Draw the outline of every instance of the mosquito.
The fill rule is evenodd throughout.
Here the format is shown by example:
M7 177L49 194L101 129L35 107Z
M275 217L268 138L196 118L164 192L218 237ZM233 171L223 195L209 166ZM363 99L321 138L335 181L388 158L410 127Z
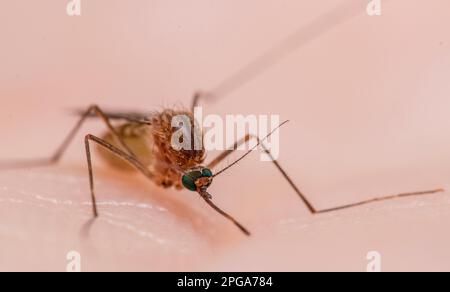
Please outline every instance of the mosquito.
M260 149L269 155L274 166L304 204L311 214L322 214L364 205L375 202L413 196L427 195L445 191L440 189L416 192L412 192L380 197L355 203L322 210L317 209L303 193L280 164L271 154L263 142L289 121L284 122L266 136L262 138L249 134L234 144L232 148L221 153L209 163L205 163L206 153L204 147L199 150L176 150L171 147L172 134L178 129L171 126L172 117L181 115L189 117L193 129L195 122L193 111L202 100L215 100L219 97L227 95L255 77L295 49L311 41L331 28L330 19L336 24L350 19L359 14L362 9L352 1L346 5L342 5L319 17L284 40L263 55L247 65L209 92L199 92L194 95L191 108L178 110L167 109L151 114L137 112L103 111L98 105L93 105L81 113L81 118L67 136L53 155L49 158L2 164L2 168L9 167L27 167L51 165L59 162L68 147L86 120L90 118L99 118L105 125L108 131L100 137L88 133L84 139L89 179L90 191L94 218L98 217L98 212L95 193L92 161L91 142L96 145L101 156L112 166L124 171L135 169L160 187L165 188L185 189L198 194L209 206L236 226L246 235L250 236L249 230L232 216L213 203L213 196L208 192L214 179L236 165L256 149ZM251 141L255 140L256 144L239 158L224 168L214 173L214 169L236 151L238 147ZM113 126L113 121L121 123Z

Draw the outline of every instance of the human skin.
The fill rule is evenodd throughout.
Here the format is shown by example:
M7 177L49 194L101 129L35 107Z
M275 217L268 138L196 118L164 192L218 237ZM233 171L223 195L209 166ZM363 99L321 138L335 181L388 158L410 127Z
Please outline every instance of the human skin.
M371 251L380 252L383 271L450 271L449 235L450 209L450 192L382 202L323 215L311 215L284 179L270 163L260 161L256 152L216 179L210 189L214 202L242 222L253 234L249 238L208 207L199 196L188 191L163 190L139 175L111 169L94 153L96 191L100 216L93 222L92 217L83 136L89 133L101 135L105 128L99 121L88 121L60 163L52 167L0 170L0 271L66 271L68 251L79 251L84 271L365 271L368 263L366 256ZM217 102L204 103L206 114L276 114L291 121L280 129L280 162L316 207L324 209L386 195L440 188L450 189L450 120L449 77L450 69L450 3L444 0L420 1L392 0L383 5L382 16L370 17L363 13L357 17L334 27L298 49L259 76ZM0 77L0 131L2 135L1 160L43 157L51 155L77 120L67 109L85 108L94 103L107 108L149 111L190 103L193 92L199 89L208 90L288 35L339 4L338 0L316 1L182 1L82 1L82 16L67 17L64 1L10 1L0 9L1 62ZM226 167L240 152L219 166ZM218 153L209 153L209 161Z

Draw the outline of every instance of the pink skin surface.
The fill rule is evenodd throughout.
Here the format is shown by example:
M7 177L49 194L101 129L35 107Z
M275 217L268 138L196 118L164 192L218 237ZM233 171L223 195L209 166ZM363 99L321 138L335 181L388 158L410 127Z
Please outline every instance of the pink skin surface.
M94 154L96 186L100 217L92 223L83 136L88 133L101 135L105 127L91 120L84 127L59 165L45 168L0 171L0 271L66 271L68 252L74 250L81 253L82 271L366 271L368 251L380 252L383 271L450 271L450 193L382 202L331 214L312 216L282 177L269 163L259 161L257 153L253 153L236 167L216 178L210 190L217 204L240 220L253 233L249 239L211 209L193 192L160 189L143 177L110 169ZM368 17L362 4L360 16L336 26L330 18L330 30L298 49L265 72L218 102L205 104L205 112L219 114L277 114L290 121L280 132L281 153L280 162L317 208L328 208L384 195L439 188L450 189L450 35L449 0L391 0L383 4L381 17ZM162 0L140 1L82 1L82 16L70 17L65 14L65 1L20 1L5 2L0 10L0 94L2 102L0 107L1 159L6 160L47 156L53 152L76 121L66 109L83 108L94 103L110 108L150 111L179 104L189 105L192 93L198 89L208 90L284 38L342 2L338 0L308 1L304 0L188 1ZM220 167L233 161L234 155Z

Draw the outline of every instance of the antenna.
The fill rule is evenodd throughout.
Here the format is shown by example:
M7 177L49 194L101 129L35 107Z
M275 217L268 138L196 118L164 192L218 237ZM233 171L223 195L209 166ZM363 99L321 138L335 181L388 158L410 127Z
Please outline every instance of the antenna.
M276 131L284 125L290 121L288 120L282 123L271 132L265 137L262 139L258 139L258 143L243 155L238 159L232 163L231 164L215 174L213 177L217 177L219 175L223 173L238 163L251 153L253 151L256 149L267 139Z

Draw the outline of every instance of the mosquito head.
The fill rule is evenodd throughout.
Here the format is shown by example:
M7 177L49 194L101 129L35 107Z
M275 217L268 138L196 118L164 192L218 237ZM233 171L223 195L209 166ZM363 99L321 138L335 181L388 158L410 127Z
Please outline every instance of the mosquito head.
M211 170L207 168L203 167L199 167L188 171L182 178L182 183L185 188L191 191L196 192L200 192L202 193L206 191L212 183L213 179L213 174Z

